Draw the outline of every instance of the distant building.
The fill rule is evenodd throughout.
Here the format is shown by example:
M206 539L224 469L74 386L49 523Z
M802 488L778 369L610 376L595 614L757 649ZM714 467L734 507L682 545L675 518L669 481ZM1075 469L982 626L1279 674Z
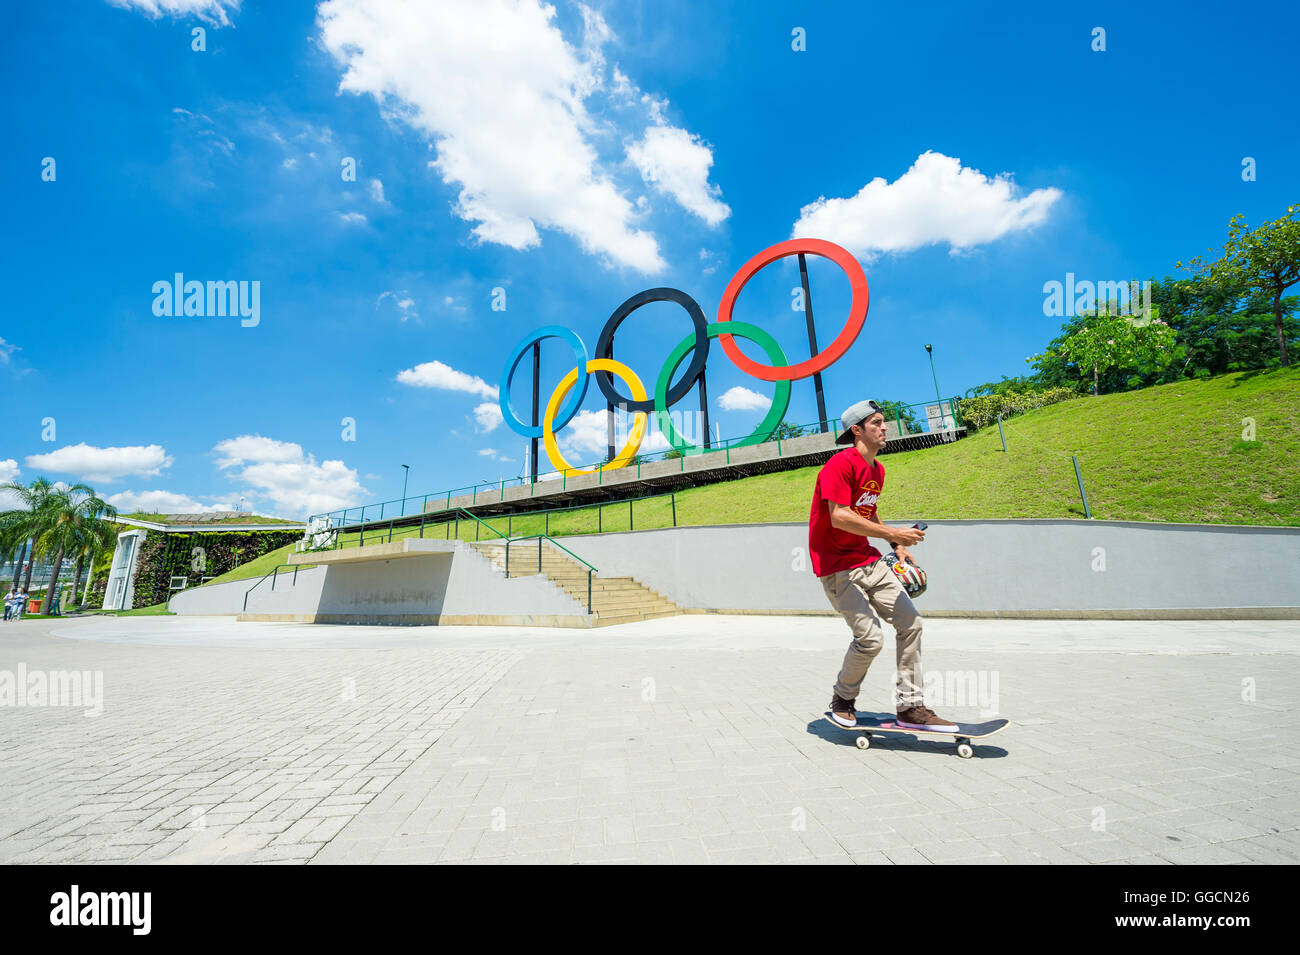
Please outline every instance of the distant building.
M241 550L253 550L244 562L297 539L307 527L301 522L234 511L184 514L142 514L117 516L115 523L132 528L119 534L104 592L103 609L133 609L138 579L147 578L150 583L149 596L165 598L170 592L203 583L231 569L226 547L216 546L223 540L230 541L229 535L244 535L249 539ZM152 533L176 537L182 548L178 551L165 547L158 551L152 561L142 565L141 556L145 541Z

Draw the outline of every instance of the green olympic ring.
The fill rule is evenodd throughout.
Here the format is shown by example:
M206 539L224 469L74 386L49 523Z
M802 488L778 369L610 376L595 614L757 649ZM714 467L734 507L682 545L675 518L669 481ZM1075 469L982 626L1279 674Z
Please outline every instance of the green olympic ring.
M694 349L698 335L692 333L682 340L673 350L662 368L656 385L654 403L659 428L673 447L687 455L704 453L705 449L691 443L679 434L672 423L668 408L667 398L670 381L687 354ZM764 350L775 368L788 366L787 360L775 339L761 327L735 320L711 323L706 326L707 337L712 339L724 334L731 334L755 342ZM777 380L772 402L767 414L752 433L733 447L740 447L762 443L782 420L788 408L791 390L791 380Z

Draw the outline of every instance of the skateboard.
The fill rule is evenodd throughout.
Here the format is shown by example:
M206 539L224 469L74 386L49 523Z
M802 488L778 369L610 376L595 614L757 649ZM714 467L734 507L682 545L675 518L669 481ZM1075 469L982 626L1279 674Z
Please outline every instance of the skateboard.
M857 748L864 750L869 749L872 733L891 733L908 734L924 737L953 737L956 743L958 756L970 759L974 753L970 740L990 736L1002 730L1011 722L1007 719L997 719L979 723L955 723L956 731L933 731L900 726L895 718L885 715L858 715L855 728L844 726L834 720L830 711L826 711L823 717L836 728L849 732L857 732L861 734L856 741Z

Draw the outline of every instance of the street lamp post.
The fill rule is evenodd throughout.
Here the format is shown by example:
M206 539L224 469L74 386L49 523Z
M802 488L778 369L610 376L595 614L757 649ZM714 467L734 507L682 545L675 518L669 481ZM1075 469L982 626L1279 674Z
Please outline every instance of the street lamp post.
M942 400L935 371L931 344L925 344L925 348L929 356L936 393L936 398L941 422L946 422L943 413Z
M404 510L407 487L407 482L409 478L409 465L403 464L401 466L404 470L404 480L402 501L401 508L401 516L404 516Z

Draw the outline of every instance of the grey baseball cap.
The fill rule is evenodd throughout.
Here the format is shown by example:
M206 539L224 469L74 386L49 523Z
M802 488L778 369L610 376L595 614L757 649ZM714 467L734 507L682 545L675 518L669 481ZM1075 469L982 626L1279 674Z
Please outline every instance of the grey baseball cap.
M854 425L859 424L868 417L877 412L884 412L874 400L866 399L853 404L841 414L842 430L835 442L838 445L850 445L854 443L850 428Z

